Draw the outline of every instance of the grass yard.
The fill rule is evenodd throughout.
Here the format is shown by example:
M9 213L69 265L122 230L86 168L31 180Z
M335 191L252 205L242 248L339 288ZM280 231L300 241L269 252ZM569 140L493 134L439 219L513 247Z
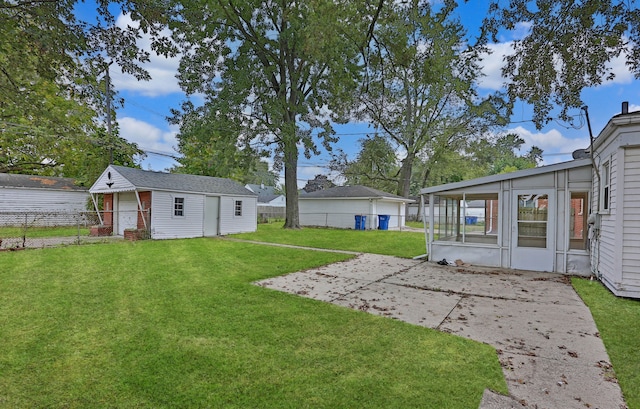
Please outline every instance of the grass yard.
M571 283L591 311L612 363L629 409L640 409L640 347L640 300L623 299L615 296L599 282L585 279L573 278Z
M26 231L21 227L0 227L0 239L11 237L22 237L25 233L27 238L63 237L76 236L78 235L78 230L77 226L59 226L57 227L29 227ZM81 226L80 231L80 236L89 236L89 229Z
M425 237L423 232L368 230L358 230L308 227L297 230L283 229L283 223L269 223L267 224L258 224L258 230L253 233L246 233L229 236L249 240L304 246L328 249L336 249L396 256L410 258L426 253Z
M203 407L226 408L477 408L485 387L507 393L495 350L489 346L421 327L251 285L253 281L348 258L345 255L208 239L110 243L97 246L73 246L0 254L0 407L84 408L89 407L150 408Z

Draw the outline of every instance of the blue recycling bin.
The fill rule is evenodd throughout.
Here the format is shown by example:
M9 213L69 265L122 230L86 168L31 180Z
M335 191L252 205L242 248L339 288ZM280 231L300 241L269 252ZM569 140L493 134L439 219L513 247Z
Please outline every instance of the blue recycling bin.
M466 216L465 219L465 224L469 225L473 225L477 224L478 217L476 216Z
M388 230L389 221L390 219L390 215L378 215L379 221L379 225L378 229L381 230Z
M356 215L355 218L355 230L365 230L366 222L366 216L364 215Z

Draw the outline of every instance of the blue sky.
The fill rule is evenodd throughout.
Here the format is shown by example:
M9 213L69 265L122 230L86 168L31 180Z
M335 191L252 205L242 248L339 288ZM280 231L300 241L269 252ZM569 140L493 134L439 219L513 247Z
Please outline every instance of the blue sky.
M166 118L172 108L178 108L185 97L178 85L175 75L179 62L178 58L168 59L152 54L151 62L145 65L152 77L152 81L140 82L129 76L124 75L114 66L111 73L114 86L125 100L125 106L116 112L121 136L137 144L149 153L142 163L144 169L160 171L170 168L176 162L165 155L175 155L177 126L170 126ZM586 148L589 143L589 135L582 111L570 112L577 117L574 125L559 121L553 121L538 131L530 121L532 114L531 106L517 102L510 124L503 130L518 133L525 141L524 151L534 144L544 150L543 164L551 164L571 159L571 154L575 149ZM596 136L611 117L621 112L622 101L629 101L630 110L640 110L640 81L634 79L625 67L624 60L611 62L611 66L616 75L615 79L595 88L584 90L583 99L588 108L593 131ZM502 36L499 43L491 44L492 54L485 56L482 63L485 76L480 83L480 93L487 93L501 88L505 80L500 75L503 55L508 52L511 41L526 30L527 26L524 22L519 28ZM335 145L353 158L357 155L358 139L366 137L366 132L373 130L364 123L353 123L335 127L341 140ZM316 175L330 173L325 169L330 157L324 150L321 155L310 159L299 156L298 185L302 186ZM477 31L488 6L484 1L470 0L461 11L460 19L470 33ZM126 16L120 16L117 23L122 25L131 24L131 20ZM150 49L148 39L142 38L138 45Z

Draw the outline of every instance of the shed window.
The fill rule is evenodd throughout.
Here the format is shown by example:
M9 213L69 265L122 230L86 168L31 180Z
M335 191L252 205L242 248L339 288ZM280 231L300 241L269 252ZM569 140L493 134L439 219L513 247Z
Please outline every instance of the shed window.
M235 203L235 216L242 216L242 201L240 200L236 200Z
M499 214L498 196L497 192L487 194L473 194L449 196L439 196L436 200L439 204L435 211L435 233L438 241L451 241L467 243L474 243L497 244L497 238Z
M174 200L174 216L181 217L185 216L184 215L184 198L180 197L175 197Z
M602 165L601 180L602 187L601 192L601 209L604 211L609 211L610 207L610 189L611 181L610 162L608 161Z
M571 192L570 217L569 231L570 243L569 248L574 249L587 250L587 235L586 229L588 212L584 210L588 197L588 192Z

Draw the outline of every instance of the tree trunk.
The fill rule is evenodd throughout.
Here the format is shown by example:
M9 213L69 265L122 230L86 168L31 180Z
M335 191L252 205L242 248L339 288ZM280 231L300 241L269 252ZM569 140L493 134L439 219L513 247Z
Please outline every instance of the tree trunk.
M295 140L289 140L284 142L284 159L285 181L286 209L286 218L284 228L295 229L300 229L299 216L298 191L297 182L297 173L298 149Z
M398 186L397 195L408 198L410 194L410 186L413 164L415 157L415 155L411 153L408 153L407 157L403 160L400 172L400 179L398 182Z

